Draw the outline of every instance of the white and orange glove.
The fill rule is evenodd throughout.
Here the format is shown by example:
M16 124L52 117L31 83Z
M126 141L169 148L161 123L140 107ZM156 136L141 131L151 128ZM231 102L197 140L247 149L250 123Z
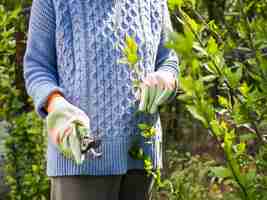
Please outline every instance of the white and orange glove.
M140 97L139 110L145 112L152 114L158 111L158 106L159 106L168 102L173 99L173 98L176 94L177 89L178 85L177 80L173 73L168 71L157 71L147 75L147 76L143 81L142 85L141 86L141 93Z
M91 135L90 122L89 118L84 111L73 105L67 101L64 97L59 94L53 94L49 96L47 109L48 115L46 119L47 125L47 129L49 136L52 140L54 144L56 144L60 151L68 158L73 158L78 165L82 163L88 150L92 151L94 158L99 156L102 154L94 152L94 148L97 148L99 145L99 141L96 142L95 138Z

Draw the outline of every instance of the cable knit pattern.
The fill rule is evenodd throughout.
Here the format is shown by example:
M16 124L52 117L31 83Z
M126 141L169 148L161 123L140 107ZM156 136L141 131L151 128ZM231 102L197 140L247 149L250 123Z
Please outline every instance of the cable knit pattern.
M24 57L24 75L27 92L33 99L36 111L41 118L45 119L48 113L44 109L44 105L49 95L54 91L59 90L69 102L85 111L89 117L93 134L100 134L103 141L100 151L103 151L103 155L100 159L92 160L88 158L81 166L76 165L73 161L65 159L57 150L55 146L48 139L47 160L47 176L59 176L89 174L93 175L124 174L128 169L143 168L143 163L132 159L127 153L134 139L140 138L140 133L137 127L137 123L144 122L153 123L158 135L151 139L152 145L145 145L142 139L142 145L146 153L152 157L154 167L162 167L161 148L162 132L159 113L151 115L134 115L138 107L134 103L135 99L132 88L132 72L127 65L118 63L119 59L123 56L122 49L126 33L134 37L139 46L138 53L140 57L140 68L143 76L157 70L167 70L178 76L179 71L177 55L172 51L164 47L168 31L172 30L166 0L52 0L34 0L30 20L26 53Z

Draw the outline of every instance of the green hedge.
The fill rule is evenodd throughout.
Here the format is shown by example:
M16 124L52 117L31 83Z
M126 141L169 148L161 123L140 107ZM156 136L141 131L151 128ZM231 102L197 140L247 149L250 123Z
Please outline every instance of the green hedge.
M5 181L9 188L8 196L4 199L18 200L33 199L44 200L49 198L49 184L48 179L45 174L45 152L46 136L44 138L43 123L33 109L32 101L27 96L25 99L25 89L22 91L23 83L21 83L22 67L18 61L20 55L16 55L16 50L18 54L19 47L23 47L23 41L17 42L17 49L16 46L16 34L22 31L25 31L25 26L26 22L21 12L21 8L17 8L10 11L5 6L0 4L0 90L1 91L0 98L0 121L4 121L8 122L8 136L5 141Z

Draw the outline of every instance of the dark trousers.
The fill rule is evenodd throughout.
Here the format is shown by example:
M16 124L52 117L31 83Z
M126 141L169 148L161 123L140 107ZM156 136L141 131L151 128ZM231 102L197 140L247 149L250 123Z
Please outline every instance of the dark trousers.
M151 200L152 189L154 181L153 177L148 177L143 170L129 170L127 174L123 175L99 176L73 176L51 177L51 200Z

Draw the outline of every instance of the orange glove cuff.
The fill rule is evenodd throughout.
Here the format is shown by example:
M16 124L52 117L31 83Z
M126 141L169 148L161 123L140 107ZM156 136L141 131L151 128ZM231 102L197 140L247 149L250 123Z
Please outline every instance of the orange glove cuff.
M45 104L45 108L48 113L52 111L51 102L52 102L54 98L59 97L63 97L63 95L58 91L56 91L52 93L48 96L46 106Z

